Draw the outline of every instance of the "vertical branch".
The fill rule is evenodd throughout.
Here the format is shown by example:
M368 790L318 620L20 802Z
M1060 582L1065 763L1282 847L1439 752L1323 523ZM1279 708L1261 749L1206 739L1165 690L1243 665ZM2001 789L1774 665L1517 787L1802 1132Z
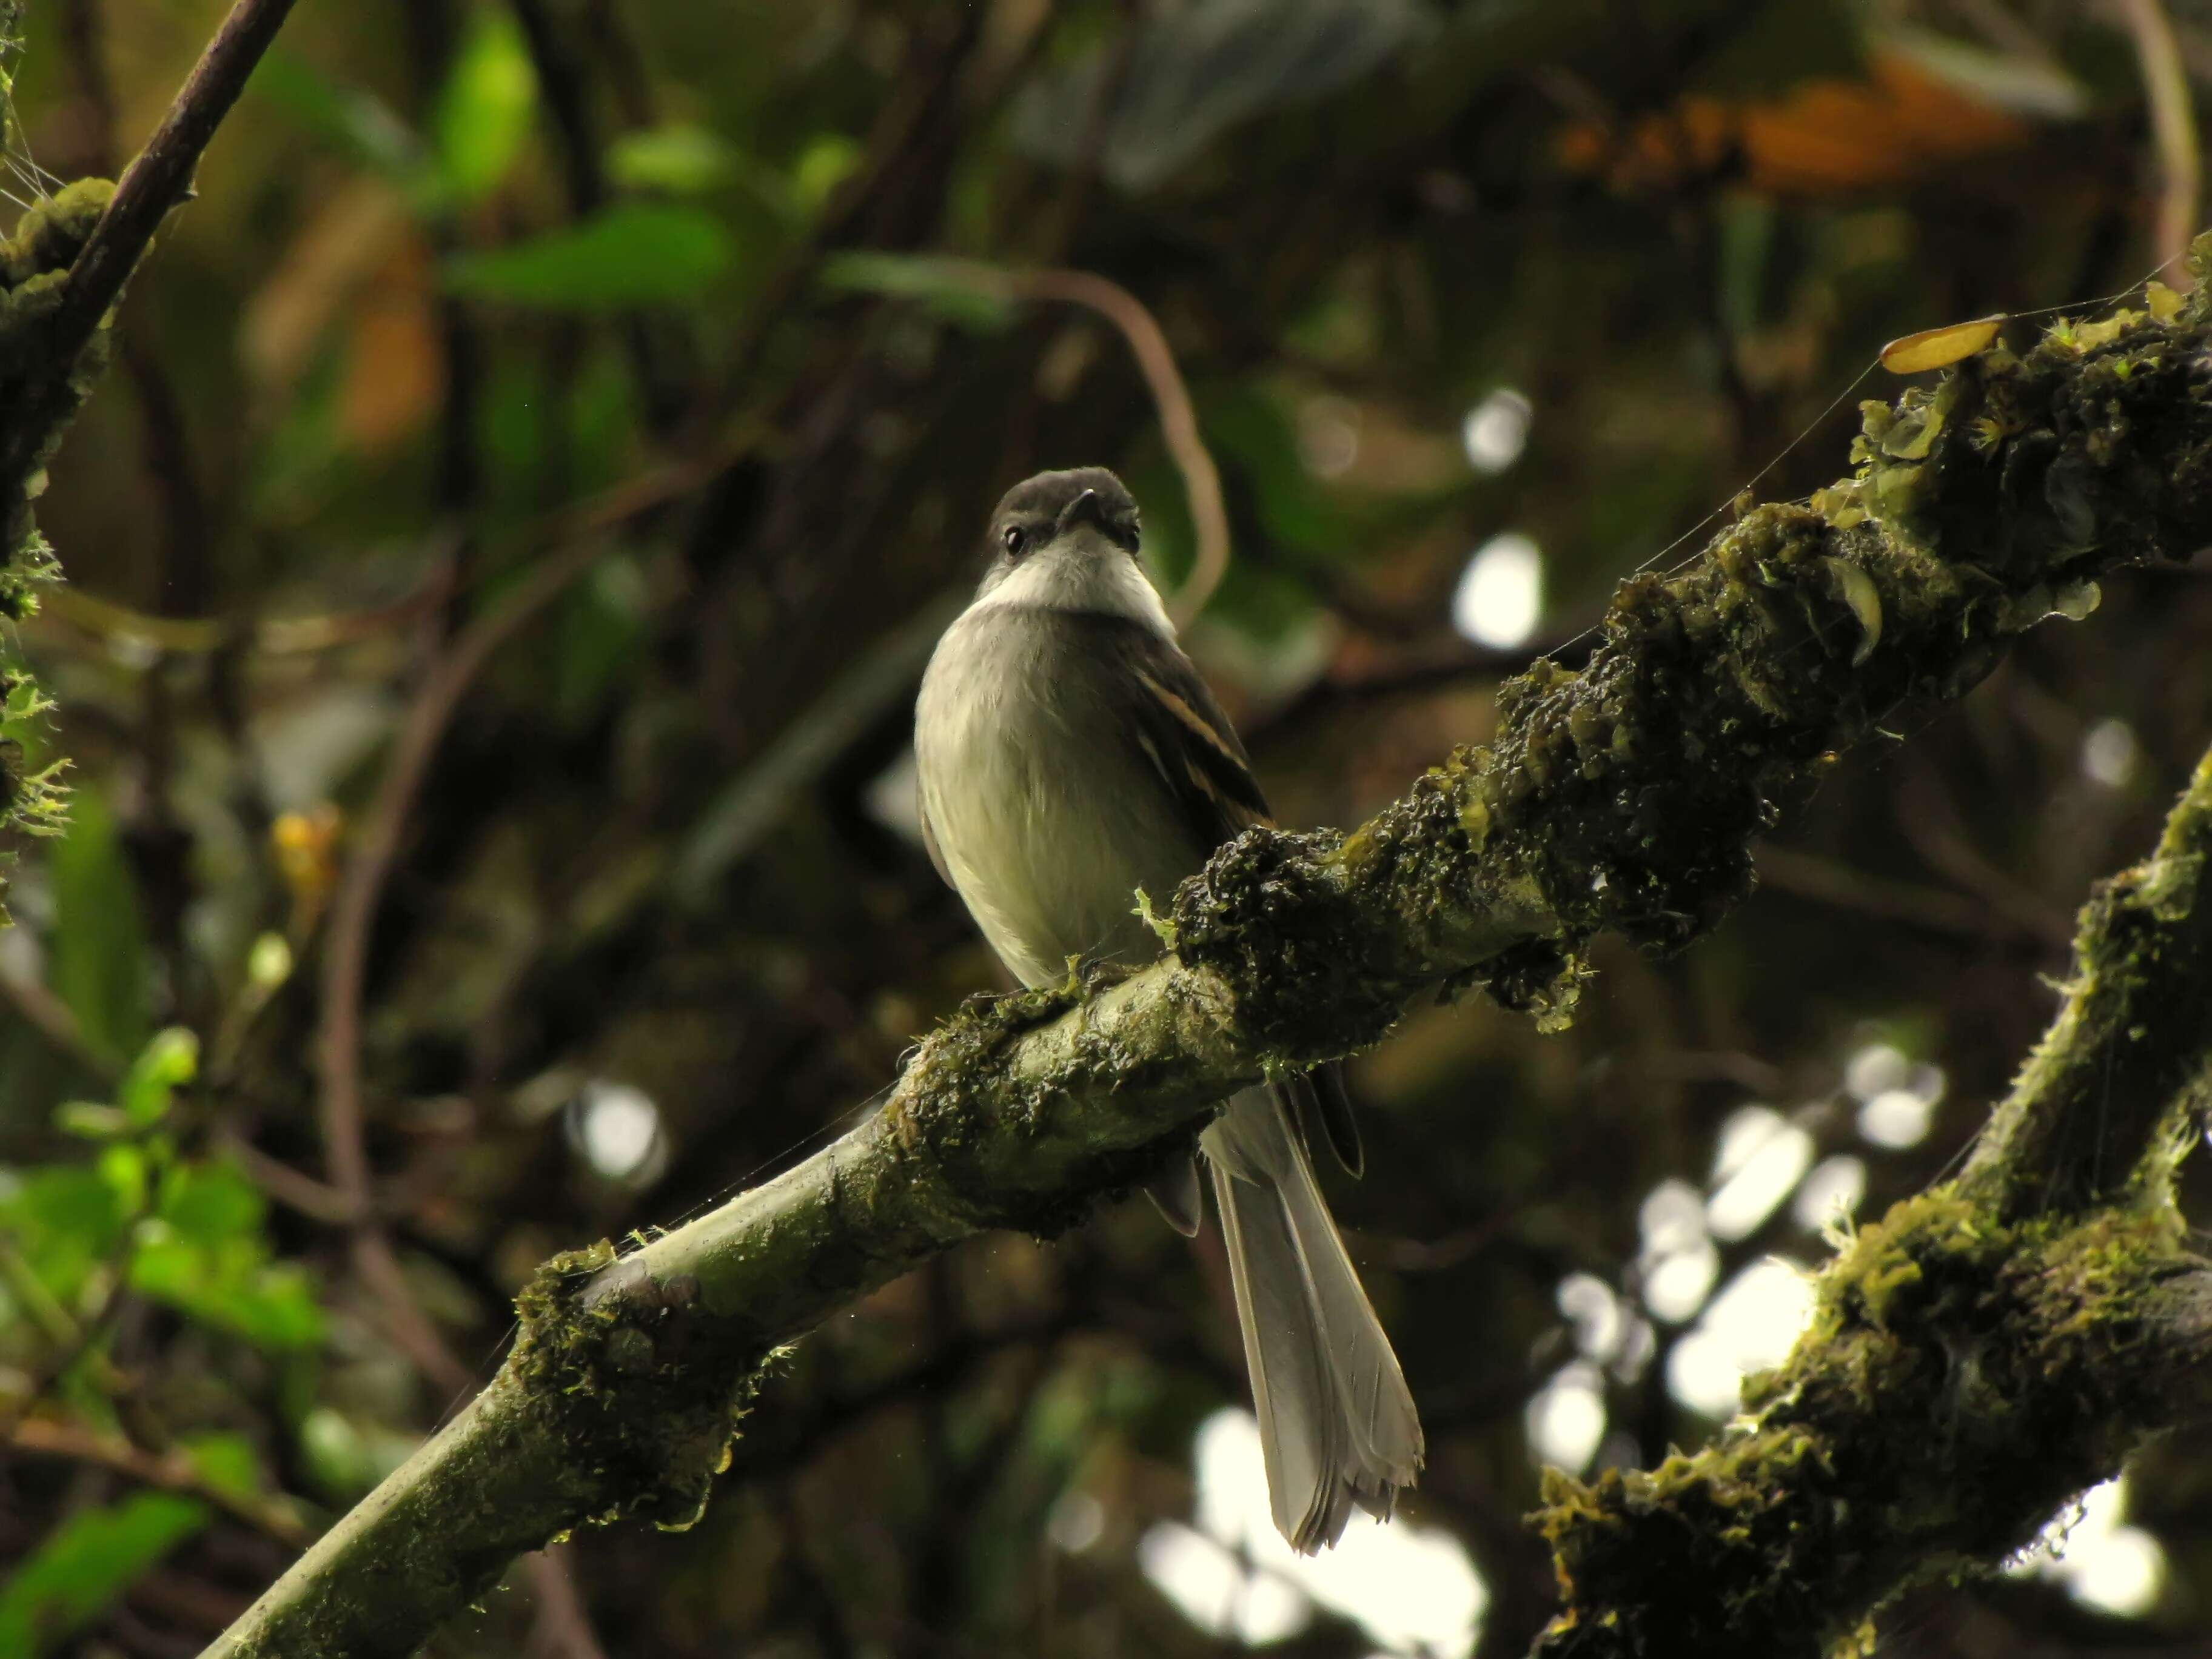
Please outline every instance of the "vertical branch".
M2158 159L2160 182L2155 235L2161 270L2181 260L2197 227L2202 179L2202 161L2191 86L2172 26L2159 0L2120 0L2120 12L2135 40Z
M90 167L105 175L113 166L117 113L112 86L105 69L106 27L99 0L70 0L62 13L60 26L64 46L73 64L80 94L91 114L85 149Z

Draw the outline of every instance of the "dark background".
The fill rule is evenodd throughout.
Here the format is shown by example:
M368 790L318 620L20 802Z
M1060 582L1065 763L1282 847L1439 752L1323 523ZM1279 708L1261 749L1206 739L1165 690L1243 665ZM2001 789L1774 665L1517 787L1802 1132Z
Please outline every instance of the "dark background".
M358 1498L496 1358L514 1289L552 1250L676 1219L820 1143L890 1081L909 1041L996 973L911 836L904 748L914 681L996 495L1039 465L1110 464L1139 495L1164 586L1188 568L1190 514L1121 337L1080 307L996 303L926 254L1097 271L1126 286L1166 330L1224 482L1235 559L1187 641L1241 723L1285 823L1352 824L1492 720L1492 692L1741 489L1783 498L1838 476L1883 340L1969 316L2080 305L2141 279L2197 219L2189 87L2212 76L2212 21L2198 5L2013 0L996 0L968 7L841 0L408 0L300 8L128 298L114 367L58 460L40 516L70 579L19 639L59 710L9 726L34 758L71 761L69 833L21 849L0 957L0 1651L192 1654L290 1559L283 1538ZM1133 1204L1048 1244L995 1237L957 1252L837 1318L781 1364L700 1526L589 1532L556 1574L525 1569L432 1651L633 1656L1182 1655L1517 1652L1549 1610L1550 1567L1523 1524L1541 1462L1648 1464L1711 1433L1738 1370L1780 1357L1839 1196L1870 1217L1953 1159L2041 1029L2088 883L2137 856L2212 729L2212 584L2186 568L2111 581L2094 619L2037 632L1975 693L1847 757L1761 854L1762 890L1711 939L1665 963L1605 945L1573 1029L1553 1036L1482 1003L1419 1011L1354 1068L1370 1170L1330 1189L1428 1424L1431 1467L1403 1521L1302 1579L1256 1532L1242 1360L1217 1237L1188 1247ZM2180 1438L2091 1504L2063 1565L1919 1590L1883 1617L1881 1652L1905 1656L2203 1651L2212 1641L2212 1443ZM153 124L222 10L205 0L46 0L16 52L15 192L114 167ZM375 1211L399 1279L365 1278L319 1115L334 954L364 969L360 1072ZM456 693L365 935L345 936L337 883L371 841L402 726ZM1531 632L1487 585L1483 646L1453 630L1462 574L1504 534L1537 550L1542 605ZM553 568L581 571L470 676L451 672L471 626ZM171 1103L116 1079L166 1027L197 1034L200 1064Z

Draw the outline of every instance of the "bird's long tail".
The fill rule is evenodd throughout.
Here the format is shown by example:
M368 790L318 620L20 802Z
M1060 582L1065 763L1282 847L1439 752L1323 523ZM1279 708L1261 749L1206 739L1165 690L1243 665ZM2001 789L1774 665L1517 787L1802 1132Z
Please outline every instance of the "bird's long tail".
M1423 1434L1397 1359L1362 1286L1317 1186L1300 1137L1277 1100L1264 1089L1241 1092L1202 1138L1221 1214L1276 1523L1296 1549L1305 1553L1337 1542L1354 1506L1387 1517L1400 1491L1413 1483L1425 1455Z

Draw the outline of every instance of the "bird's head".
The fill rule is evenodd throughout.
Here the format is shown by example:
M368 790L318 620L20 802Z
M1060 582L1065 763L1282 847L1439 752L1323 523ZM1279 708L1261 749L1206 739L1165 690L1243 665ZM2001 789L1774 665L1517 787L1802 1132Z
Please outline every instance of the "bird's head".
M1015 486L1002 498L989 520L985 552L988 562L977 602L1121 614L1169 632L1158 597L1139 562L1139 518L1135 501L1120 480L1106 468L1085 467L1042 472Z

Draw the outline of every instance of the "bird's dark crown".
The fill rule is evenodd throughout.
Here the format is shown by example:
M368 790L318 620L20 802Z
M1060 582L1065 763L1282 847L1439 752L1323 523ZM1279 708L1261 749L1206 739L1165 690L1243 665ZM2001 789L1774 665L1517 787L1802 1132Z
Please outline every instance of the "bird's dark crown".
M1133 553L1137 546L1139 520L1137 502L1112 471L1098 466L1040 472L1008 490L994 511L988 534L988 549L994 557L1006 555L1008 532L1020 532L1030 547L1047 542L1069 508L1088 492L1092 496L1093 517L1108 538Z

